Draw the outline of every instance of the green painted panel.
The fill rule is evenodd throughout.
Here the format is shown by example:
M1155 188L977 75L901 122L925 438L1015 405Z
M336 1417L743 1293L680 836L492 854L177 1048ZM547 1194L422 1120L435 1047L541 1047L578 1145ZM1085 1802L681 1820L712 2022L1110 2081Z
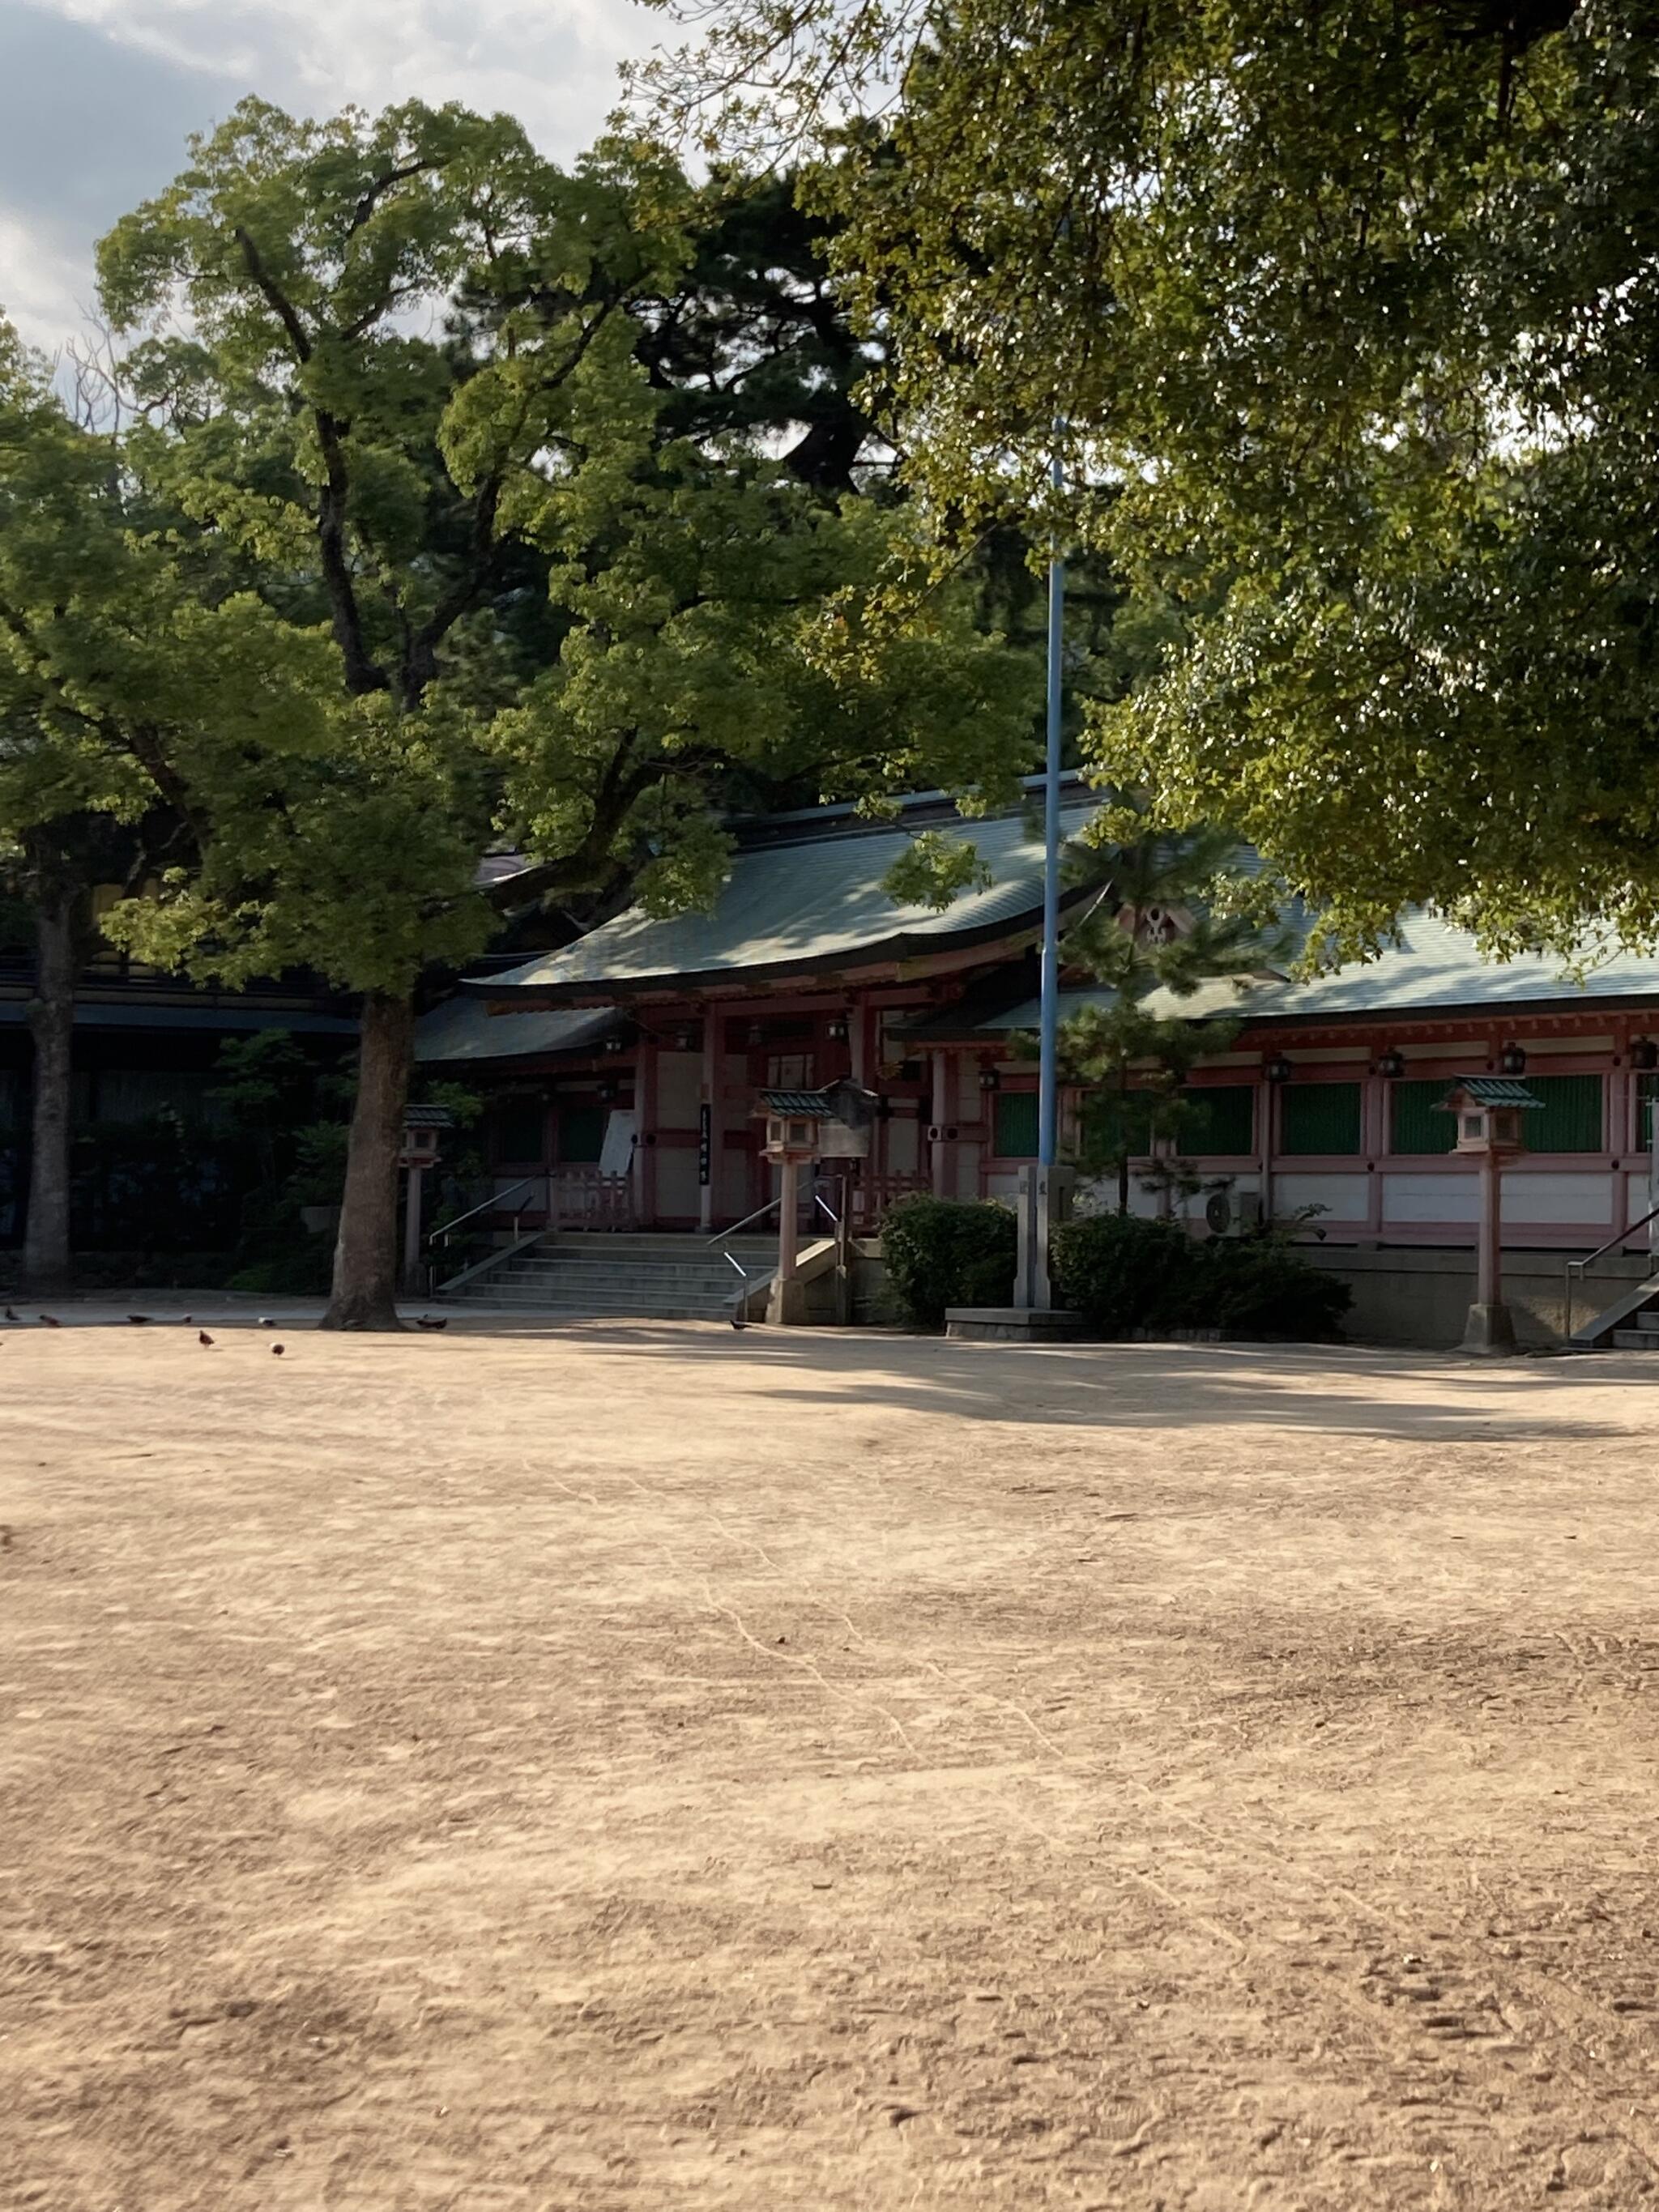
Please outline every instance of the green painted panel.
M534 1094L509 1094L499 1100L493 1111L494 1157L502 1164L522 1165L543 1164L544 1157L546 1113L542 1099Z
M562 1165L594 1164L601 1159L609 1109L602 1104L573 1103L562 1106L559 1114L559 1164Z
M1285 1155L1352 1155L1362 1151L1362 1085L1358 1082L1306 1082L1288 1084L1280 1090L1280 1128L1279 1151Z
M1436 1109L1451 1086L1446 1079L1398 1079L1390 1085L1390 1152L1398 1154L1440 1154L1451 1151L1455 1140L1455 1115Z
M1182 1094L1188 1109L1176 1132L1176 1147L1182 1153L1197 1157L1243 1155L1253 1151L1255 1091L1253 1085L1193 1087Z
M1603 1077L1595 1073L1539 1076L1528 1073L1525 1079L1529 1089L1544 1102L1543 1111L1528 1111L1522 1117L1528 1149L1534 1152L1600 1152L1603 1147Z
M994 1139L995 1156L1004 1158L1036 1158L1038 1150L1038 1094L1033 1091L1002 1091L994 1094Z
M1084 1107L1087 1152L1097 1158L1113 1158L1123 1154L1136 1158L1147 1157L1151 1148L1151 1100L1147 1092L1102 1091L1086 1098Z
M1650 1150L1652 1140L1652 1120L1654 1102L1659 1096L1659 1073L1640 1073L1638 1078L1639 1108L1637 1140L1639 1149L1645 1151Z

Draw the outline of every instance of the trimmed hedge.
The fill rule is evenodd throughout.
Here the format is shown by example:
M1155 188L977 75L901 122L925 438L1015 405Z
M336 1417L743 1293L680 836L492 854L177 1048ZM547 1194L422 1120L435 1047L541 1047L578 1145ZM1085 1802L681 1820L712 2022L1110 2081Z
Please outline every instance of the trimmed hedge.
M1218 1328L1237 1334L1320 1340L1340 1337L1341 1318L1352 1303L1352 1291L1338 1279L1308 1264L1283 1238L1270 1234L1242 1240L1195 1240L1175 1222L1109 1213L1073 1220L1056 1230L1054 1241L1055 1289L1061 1304L1084 1315L1093 1334L1121 1338L1137 1329Z
M942 1329L947 1308L957 1306L1006 1306L1012 1302L1017 1258L1017 1224L1013 1213L997 1202L947 1200L917 1193L896 1201L884 1217L881 1233L890 1286L902 1317L915 1328Z

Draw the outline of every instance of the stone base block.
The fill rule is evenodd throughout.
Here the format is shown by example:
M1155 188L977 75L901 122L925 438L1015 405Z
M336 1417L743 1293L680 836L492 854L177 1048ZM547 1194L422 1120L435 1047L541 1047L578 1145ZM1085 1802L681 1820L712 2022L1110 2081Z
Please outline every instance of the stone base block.
M1506 1304L1484 1304L1478 1303L1470 1305L1461 1348L1463 1352L1487 1356L1515 1355L1518 1348L1512 1317Z
M946 1315L946 1335L950 1340L1039 1343L1075 1340L1084 1334L1083 1316L1065 1310L1012 1308L948 1309Z
M774 1326L799 1326L807 1324L810 1318L809 1285L796 1276L786 1281L775 1279L770 1286L766 1316L769 1324Z

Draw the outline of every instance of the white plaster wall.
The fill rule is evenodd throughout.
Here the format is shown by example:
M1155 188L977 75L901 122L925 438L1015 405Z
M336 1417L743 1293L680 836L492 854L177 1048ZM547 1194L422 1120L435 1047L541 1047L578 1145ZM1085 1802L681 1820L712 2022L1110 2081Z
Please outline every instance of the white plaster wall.
M884 1128L884 1163L887 1172L896 1174L913 1174L918 1171L921 1146L920 1125L915 1117L895 1115L886 1122Z
M1555 1224L1603 1223L1613 1225L1613 1177L1607 1172L1512 1171L1503 1178L1501 1214L1504 1223Z
M680 1130L695 1130L698 1125L698 1112L701 1097L702 1053L663 1050L657 1058L657 1127Z
M1477 1222L1480 1215L1479 1179L1473 1171L1440 1174L1391 1173L1383 1176L1383 1223Z
M1324 1209L1320 1219L1334 1223L1363 1223L1368 1218L1370 1177L1362 1174L1328 1173L1278 1173L1273 1177L1275 1212L1282 1214L1315 1205Z
M726 1219L737 1219L748 1212L760 1200L750 1197L750 1155L735 1148L729 1149L717 1144L714 1156L715 1204L718 1215Z
M699 1210L698 1156L696 1148L683 1146L668 1147L659 1145L654 1148L656 1212L663 1216L695 1217Z

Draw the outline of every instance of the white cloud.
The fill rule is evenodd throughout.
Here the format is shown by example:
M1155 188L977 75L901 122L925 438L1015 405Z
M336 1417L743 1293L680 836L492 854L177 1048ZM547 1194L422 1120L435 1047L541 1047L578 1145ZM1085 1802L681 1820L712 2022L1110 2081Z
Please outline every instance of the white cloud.
M91 250L97 235L129 206L163 185L182 163L187 134L213 126L248 92L302 112L324 113L351 101L371 108L413 96L516 114L548 155L568 161L598 135L617 100L617 64L662 41L671 20L627 0L0 0L0 306L34 343L53 351L77 331L94 292Z
M89 265L82 265L75 234L57 231L0 206L0 309L27 340L48 353L55 353L66 339L83 331L85 312L92 304L94 290Z
M249 90L318 112L352 101L374 106L406 97L459 100L482 109L506 108L519 115L549 153L568 158L594 136L616 99L617 64L659 42L667 21L629 0L43 0L50 10L181 68L242 79Z

